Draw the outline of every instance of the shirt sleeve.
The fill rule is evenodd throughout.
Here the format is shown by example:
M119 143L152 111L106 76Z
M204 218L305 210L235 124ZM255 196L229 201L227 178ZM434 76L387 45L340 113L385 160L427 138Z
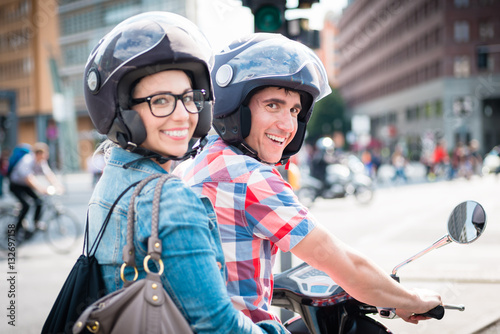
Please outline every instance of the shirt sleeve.
M275 167L255 170L249 178L245 202L245 214L248 224L253 230L253 234L261 238L267 239L274 243L283 251L288 252L316 227L316 221L305 206L300 203L289 184L285 182Z
M52 172L49 166L47 161L42 161L39 163L34 165L34 173L38 175L47 175Z
M21 158L15 166L10 177L11 181L15 183L20 184L26 185L26 178L33 173L34 166L35 162L33 157L31 154L27 154Z

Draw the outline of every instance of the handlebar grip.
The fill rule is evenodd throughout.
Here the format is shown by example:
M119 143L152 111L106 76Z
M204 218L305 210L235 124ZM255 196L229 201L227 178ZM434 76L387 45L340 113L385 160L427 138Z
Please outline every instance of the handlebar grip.
M421 314L417 314L424 316L437 319L439 320L443 318L445 311L444 307L441 305L439 305L425 313Z

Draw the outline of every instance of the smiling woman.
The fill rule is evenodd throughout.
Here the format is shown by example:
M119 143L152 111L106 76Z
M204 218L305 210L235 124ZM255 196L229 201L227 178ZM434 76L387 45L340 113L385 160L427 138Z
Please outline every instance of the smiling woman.
M144 124L147 134L146 140L142 143L142 147L165 156L183 156L187 150L189 142L194 132L198 119L198 114L200 111L193 102L193 94L190 80L185 72L177 70L168 70L145 77L138 82L134 89L132 103L141 101L143 96L149 96L155 94L153 98L145 98L148 100L133 106L139 114ZM158 87L162 87L162 89L165 93L158 94ZM177 103L178 99L180 95L182 103ZM202 102L205 97L201 94ZM186 109L186 104L191 107Z

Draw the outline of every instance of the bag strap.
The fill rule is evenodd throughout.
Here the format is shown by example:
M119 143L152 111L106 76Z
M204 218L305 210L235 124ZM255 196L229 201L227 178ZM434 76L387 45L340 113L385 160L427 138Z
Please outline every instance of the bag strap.
M110 208L106 217L91 247L89 249L89 226L88 209L87 212L87 217L84 238L84 247L86 247L87 255L88 256L96 255L95 254L103 236L105 230L109 222L112 213L114 209L118 203L125 193L133 187L139 184L142 181L136 181L128 186L117 198L114 202Z
M123 258L122 273L125 266L134 267L136 270L135 254L135 250L133 242L134 234L135 202L135 200L144 186L153 179L159 178L155 188L152 206L152 216L151 235L148 239L148 256L158 261L161 260L162 246L161 240L158 237L159 232L158 228L159 222L159 212L162 187L166 181L172 178L179 178L171 174L154 174L141 181L137 186L131 197L127 217L127 242L123 249ZM145 265L146 270L147 265Z

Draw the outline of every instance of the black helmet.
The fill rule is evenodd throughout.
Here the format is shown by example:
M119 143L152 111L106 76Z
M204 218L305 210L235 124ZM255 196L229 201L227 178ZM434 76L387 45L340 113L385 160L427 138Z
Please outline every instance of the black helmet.
M298 117L298 128L295 137L284 149L280 162L284 163L288 158L299 151L304 140L307 123L312 113L314 103L331 92L324 66L312 50L300 43L289 39L279 34L261 33L254 33L233 42L221 52L215 55L215 63L212 72L214 80L214 91L217 102L214 106L214 117L213 126L224 141L239 148L245 153L258 159L257 154L244 140L250 133L251 119L248 103L255 89L260 87L273 86L290 89L300 93L303 108Z
M210 131L213 94L210 76L210 70L213 64L213 56L210 44L194 23L176 14L164 12L148 12L131 17L119 24L99 42L90 55L85 68L84 83L85 100L92 121L99 133L103 134L122 147L132 149L140 145L147 137L143 122L136 111L131 110L131 91L137 82L144 77L164 70L175 69L183 70L191 78L194 89L202 89L206 91L207 100L199 116L198 123L193 136L199 138L205 136Z

